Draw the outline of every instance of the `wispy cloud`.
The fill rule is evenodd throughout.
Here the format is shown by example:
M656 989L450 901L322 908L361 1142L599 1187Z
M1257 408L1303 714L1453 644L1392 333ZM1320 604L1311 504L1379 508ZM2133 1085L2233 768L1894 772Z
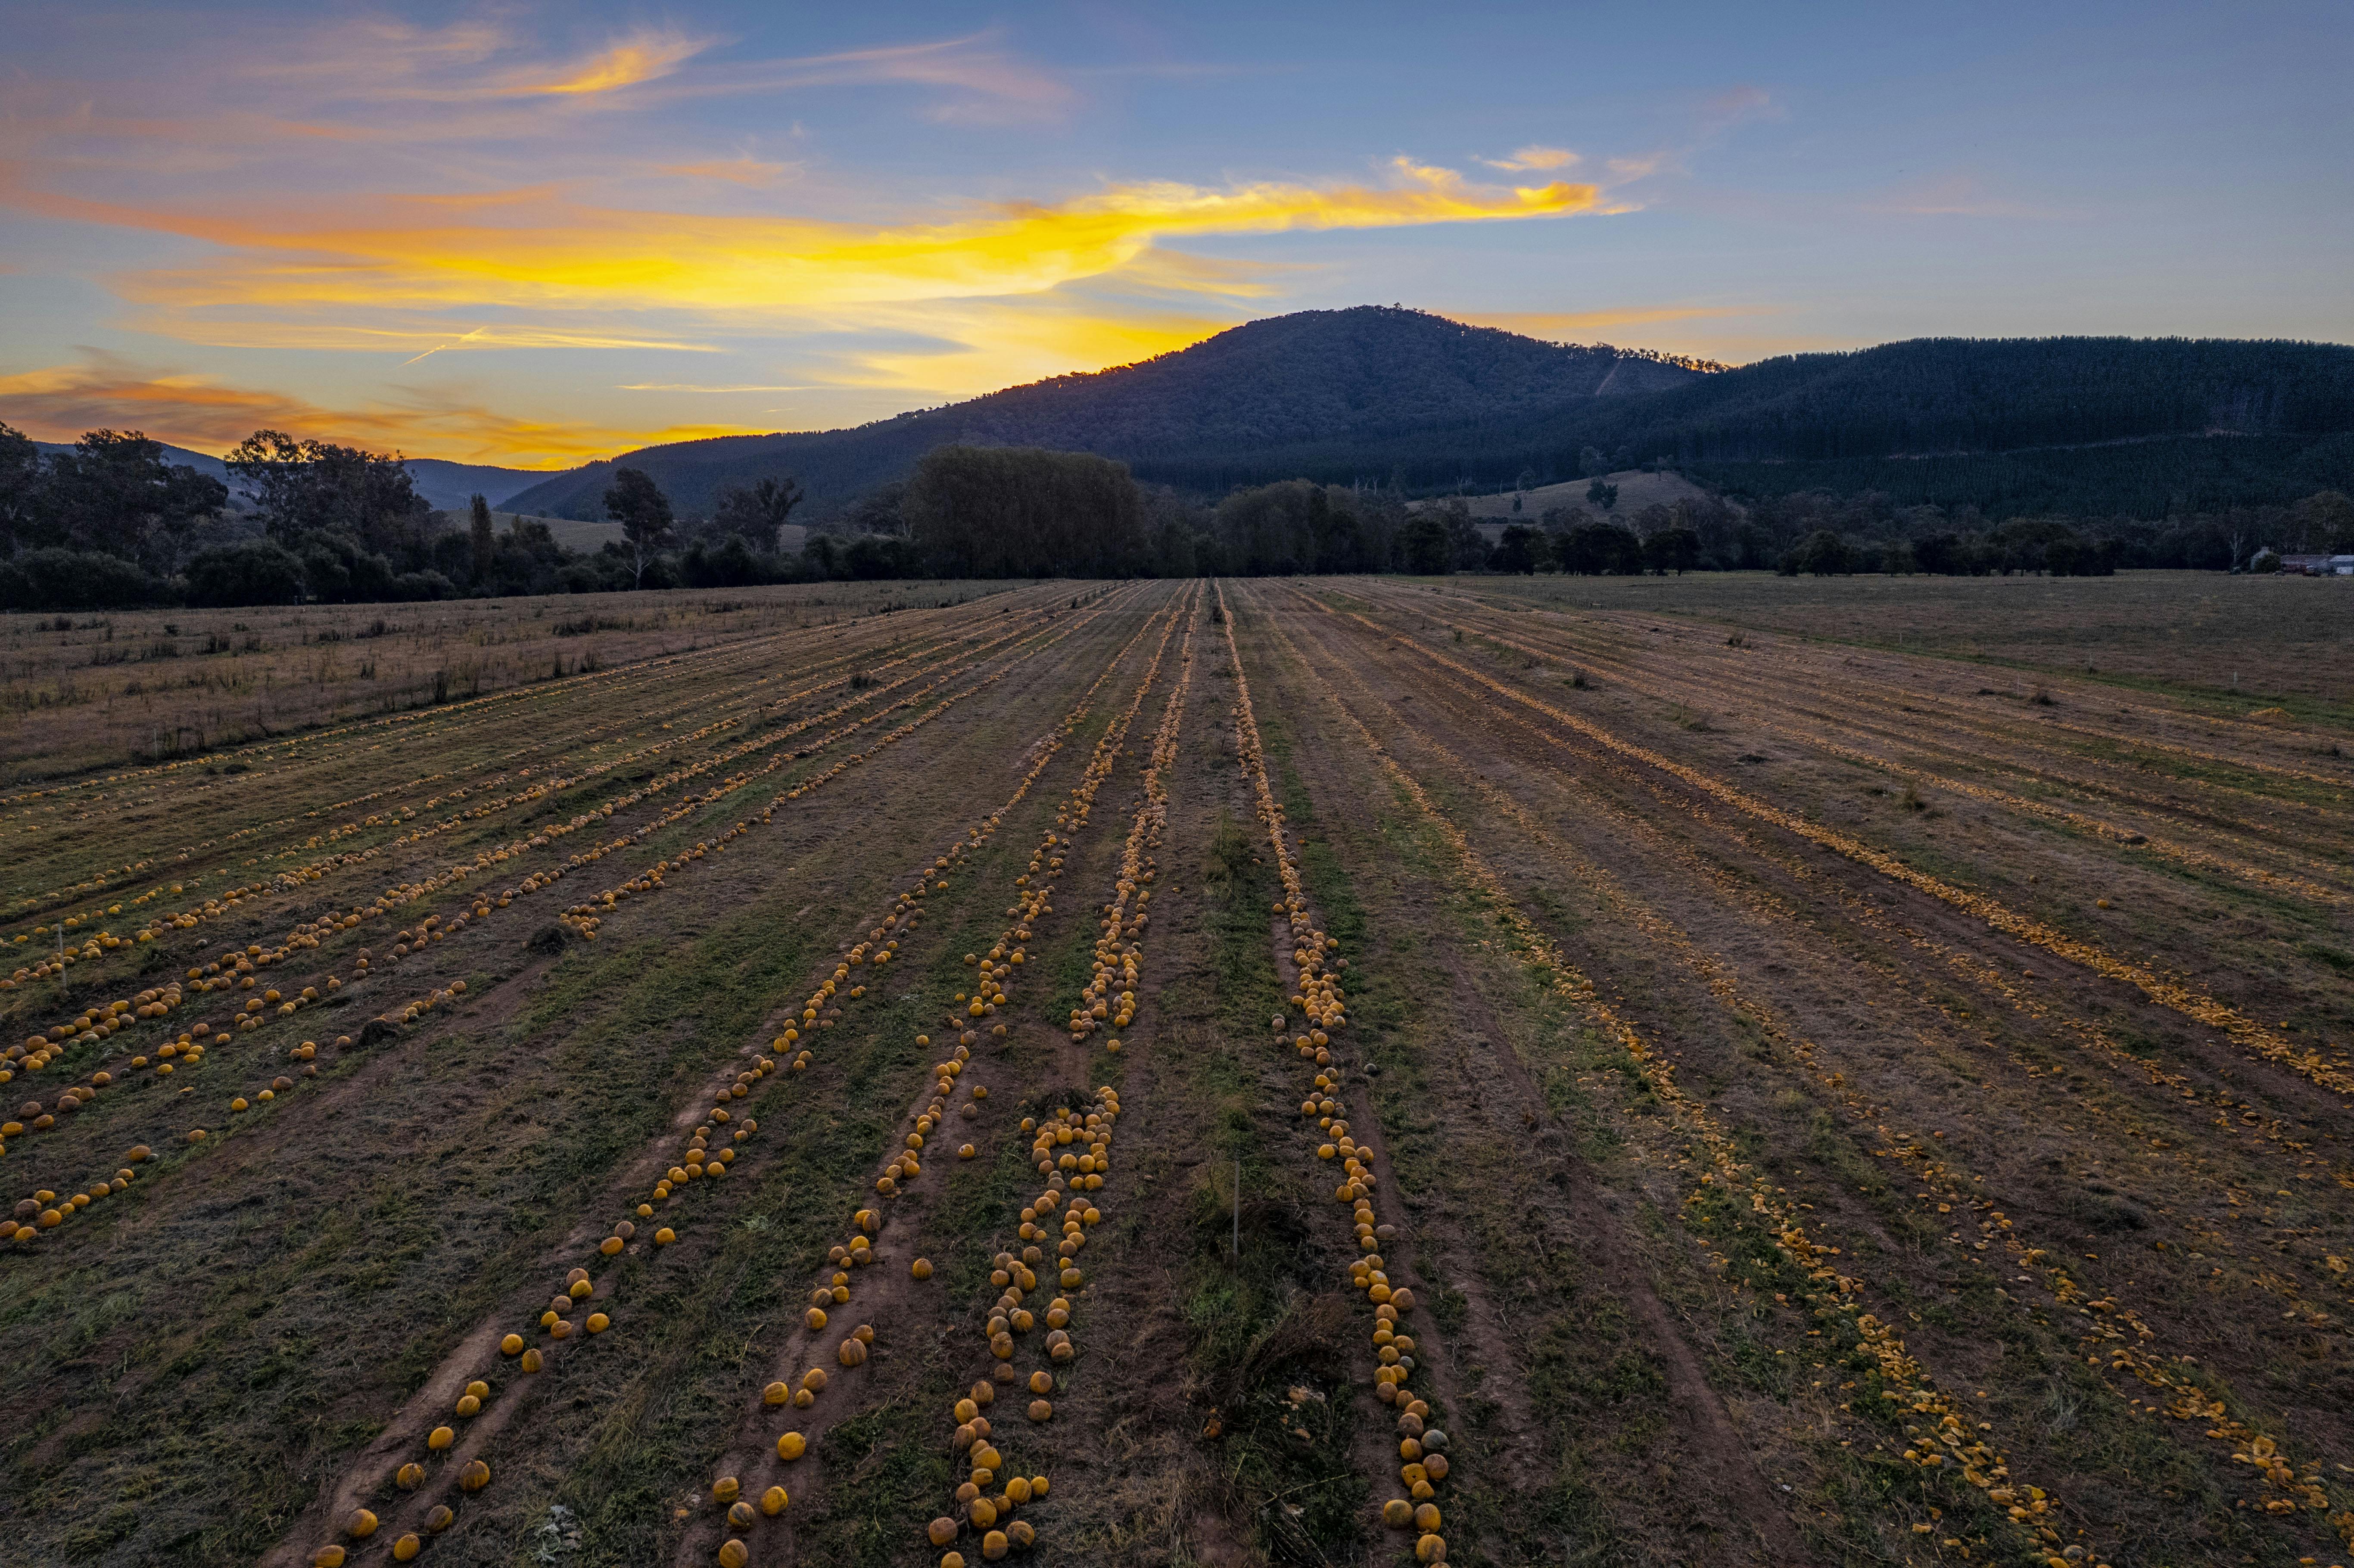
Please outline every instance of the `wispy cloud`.
M1474 160L1495 169L1510 172L1528 172L1547 171L1572 166L1580 162L1580 154L1567 149L1536 144L1522 147L1507 158L1500 160L1482 158Z
M357 204L228 213L103 203L27 187L0 168L0 203L58 217L210 240L222 255L197 267L141 273L122 281L130 296L158 309L153 325L203 340L217 315L246 323L286 319L316 332L316 313L372 311L512 313L691 311L709 320L803 320L834 308L1035 293L1120 272L1172 238L1535 218L1610 210L1596 185L1564 183L1503 188L1470 184L1455 172L1397 158L1383 183L1315 185L1267 182L1215 187L1172 182L1127 183L1057 202L998 204L939 213L892 226L858 226L826 220L619 209L588 206L549 189L386 197ZM1233 293L1235 281L1215 268L1154 267L1161 288Z
M737 394L758 392L795 392L819 389L819 384L795 385L705 385L670 383L635 383L617 385L616 390L705 394Z
M687 60L711 47L715 39L693 37L673 31L641 30L565 69L552 78L518 80L500 90L506 96L575 96L611 92L669 76Z
M700 93L761 92L819 87L904 84L933 89L944 94L925 111L932 119L1057 119L1076 104L1080 95L1063 77L1007 49L994 30L959 37L734 65L701 72L689 90Z
M229 386L202 376L144 366L97 350L84 350L80 361L0 376L0 409L10 423L42 440L72 440L88 429L103 427L138 429L161 440L199 450L223 451L260 427L411 450L427 446L441 455L535 465L567 464L653 442L744 432L737 425L671 425L650 430L528 419L471 403L413 391L356 409L329 409L289 394Z

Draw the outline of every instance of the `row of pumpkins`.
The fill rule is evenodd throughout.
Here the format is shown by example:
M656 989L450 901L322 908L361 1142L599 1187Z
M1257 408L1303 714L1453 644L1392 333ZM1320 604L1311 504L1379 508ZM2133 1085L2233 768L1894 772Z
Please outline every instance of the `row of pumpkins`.
M1647 1082L1704 1157L1685 1208L1696 1211L1712 1192L1732 1205L1732 1214L1751 1214L1759 1233L1815 1282L1801 1299L1827 1325L1852 1319L1855 1350L1873 1361L1884 1393L1907 1419L1904 1463L1925 1471L1956 1474L2005 1509L2035 1559L2068 1568L2081 1558L2084 1568L2105 1568L2081 1541L2064 1548L2052 1524L2057 1516L2043 1489L2010 1480L2006 1458L1953 1397L1935 1386L1895 1330L1858 1308L1861 1282L1831 1261L1840 1251L1811 1238L1796 1200L1747 1164L1732 1132L1707 1106L1681 1088L1674 1070L1564 957L1551 938L1522 914L1504 885L1464 834L1345 705L1335 705L1396 784L1409 795L1452 846L1470 881L1490 898L1512 938L1506 949L1546 987L1592 1014L1604 1032L1640 1064ZM1723 1242L1702 1240L1719 1269L1729 1266ZM1442 658L1440 662L1503 692L1478 673Z
M327 872L361 864L392 849L409 846L431 837L520 805L528 805L622 767L626 767L749 721L749 715L716 721L686 735L671 736L571 775L546 777L521 791L477 805L456 816L426 826L364 852L331 856L263 882L233 889L226 895L207 899L202 906L154 917L149 927L157 931L173 927L185 929L228 913L236 901L268 891L289 891L302 882L315 880ZM414 821L419 809L413 805L407 808L393 808L311 836L301 844L274 852L269 858L279 859L348 837L369 827ZM311 754L306 760L320 761L322 741L350 733L359 733L386 723L415 720L415 715L402 715L304 737L302 743ZM437 720L455 715L481 704L509 699L519 695L547 696L557 688L545 685L442 707L434 713ZM856 680L854 671L789 694L765 705L770 710ZM458 787L425 801L423 809L429 811L446 800L463 800L471 790L495 787L507 778L504 773L492 779ZM631 803L651 792L716 764L706 763L690 771L664 776L612 803L616 807ZM126 901L135 906L165 895L184 892L183 884L165 887L161 885ZM328 809L339 812L395 791L380 789ZM265 826L306 826L320 812L309 811ZM707 686L677 708L665 711L708 707ZM867 669L866 674L898 666L916 655L912 652ZM661 718L661 711L650 716L634 714L620 723L647 723ZM450 775L435 774L413 781L408 788L419 784L439 782ZM609 695L601 712L628 712ZM177 853L179 860L209 844L193 845ZM139 775L127 773L104 780L112 785ZM122 868L126 871L143 870L152 862L144 861ZM767 684L775 676L764 676L751 683L755 688ZM152 773L166 772L181 763L143 770ZM246 829L231 838L249 837L261 830ZM49 897L82 890L79 884L74 889L59 889ZM770 744L792 730L765 736ZM121 904L110 907L105 913L122 914ZM79 917L68 917L62 924L70 928ZM604 808L590 808L592 813L610 815ZM586 736L575 736L570 742L577 747ZM240 782L249 789L254 781L249 779ZM522 776L528 779L531 770L525 768ZM663 722L661 729L669 730L672 726ZM598 733L593 726L587 735Z
M1025 1118L1022 1124L1044 1187L1019 1214L1019 1250L997 1255L990 1283L1000 1291L986 1327L994 1366L952 1409L954 1450L970 1460L969 1474L953 1493L953 1511L935 1518L926 1529L928 1543L943 1550L940 1568L967 1568L959 1540L970 1531L981 1558L992 1562L1035 1542L1035 1529L1015 1510L1048 1494L1047 1477L1008 1476L986 1414L999 1383L1023 1383L1034 1396L1025 1413L1034 1425L1051 1420L1055 1374L1041 1367L1023 1380L1012 1365L1018 1336L1039 1325L1024 1297L1038 1287L1036 1269L1051 1268L1062 1291L1079 1292L1086 1283L1076 1260L1102 1211L1076 1193L1101 1192L1120 1107L1116 1089L1105 1085L1097 1091L1097 1109L1077 1115L1066 1107L1041 1121ZM1177 619L1187 622L1179 682L1163 713L1142 778L1145 798L1132 821L1096 950L1097 975L1104 975L1113 956L1126 958L1119 972L1129 988L1118 1023L1125 1028L1134 1016L1133 987L1142 950L1118 954L1125 905L1166 818L1163 772L1172 760L1191 671L1191 618L1181 606ZM1166 631L1128 710L1108 731L1072 803L1082 821L1116 762L1117 750L1156 679L1170 640ZM1073 1361L1078 1351L1069 1330L1074 1309L1068 1295L1055 1295L1043 1318L1048 1359L1058 1363ZM1055 852L1070 847L1050 830L1030 870L1055 876L1064 865Z
M1396 1233L1380 1218L1373 1202L1379 1182L1372 1147L1352 1135L1333 1037L1348 1023L1336 970L1346 964L1335 941L1314 925L1280 804L1270 785L1248 685L1229 616L1224 621L1236 693L1237 748L1285 895L1272 909L1286 923L1299 987L1285 1001L1303 1015L1303 1028L1294 1036L1287 1011L1274 1013L1270 1025L1278 1043L1287 1035L1310 1078L1299 1111L1313 1122L1320 1160L1341 1161L1341 1176L1333 1197L1350 1207L1359 1257L1352 1264L1351 1281L1372 1303L1375 1396L1395 1410L1402 1495L1384 1501L1380 1513L1384 1526L1415 1533L1415 1560L1424 1564L1445 1563L1447 1548L1435 1496L1450 1471L1448 1435L1432 1423L1431 1406L1410 1389L1417 1347L1405 1322L1415 1305L1411 1287L1391 1285L1380 1249Z
M790 1071L803 1072L813 1059L810 1042L840 1021L842 1001L864 998L865 987L849 983L855 967L889 962L902 936L917 928L928 893L947 890L946 877L988 841L1010 810L1023 799L1085 712L1082 705L1038 755L1011 799L919 873L914 885L805 999L770 1044L780 1057L790 1053ZM763 1056L718 1087L708 1119L694 1132L631 1218L620 1221L598 1247L599 1261L620 1255L638 1236L637 1220L653 1221L693 1182L721 1178L737 1158L735 1146L758 1128L757 1120L738 1115L736 1105L780 1066L778 1057ZM610 1295L596 1298L596 1280L586 1266L575 1266L540 1317L538 1327L548 1341L546 1351L514 1331L503 1336L499 1349L525 1374L540 1372L556 1345L572 1337L575 1305L591 1306L578 1329L589 1337L611 1329ZM871 1237L882 1228L879 1210L860 1209L850 1243L832 1248L832 1276L815 1292L803 1321L814 1331L827 1325L826 1309L848 1303L852 1269L874 1262ZM914 1153L944 1116L945 1102L970 1053L962 1044L937 1071L937 1096L877 1186L887 1194L920 1171ZM737 1528L783 1511L790 1500L783 1486L769 1487L757 1500L745 1499L731 1477L714 1485L713 1496ZM764 1404L807 1409L825 1389L828 1373L813 1366L795 1384L773 1383L764 1392ZM448 1528L456 1517L446 1502L435 1505L420 1521L424 1533L405 1532L393 1543L394 1561L408 1562L420 1553L425 1538ZM861 1324L836 1346L835 1360L845 1368L864 1364L875 1334L871 1326ZM355 1542L370 1538L381 1525L374 1510L361 1507L345 1521L344 1534ZM457 1404L461 1419L479 1414L493 1395L487 1380L477 1379ZM460 1467L460 1489L477 1491L491 1478L487 1462L478 1457ZM423 1464L412 1460L396 1471L393 1486L414 1492L430 1478ZM341 1568L348 1550L337 1541L322 1546L313 1555L318 1568ZM802 1435L787 1431L776 1441L779 1458L790 1462L807 1451ZM426 1438L429 1457L454 1446L455 1430L439 1425ZM677 1240L674 1228L664 1224L650 1238L661 1248ZM732 1537L720 1559L741 1563L745 1546ZM931 1265L920 1258L912 1265L917 1278L930 1277ZM663 866L673 870L698 856L691 853ZM711 1147L722 1128L728 1129L725 1143Z
M255 969L283 959L305 946L316 946L313 927L298 927L285 945L272 951L250 946L244 954L235 955L233 967L228 960L189 971L189 978L202 989L237 984L250 988L256 984ZM567 864L529 875L518 886L526 893L550 885L560 875L602 858L606 854L643 838L695 810L705 809L718 795L716 791L674 809L628 835L573 857ZM740 821L711 840L700 842L679 856L665 860L623 886L650 892L663 885L664 874L719 850L727 842L749 831L751 823ZM350 927L400 903L425 895L445 882L462 879L479 867L462 864L421 883L401 885L373 906L346 916L333 917L335 924ZM265 1006L284 1016L323 999L314 988L306 988L300 995L287 997L273 989L249 1000L234 1024L241 1032L258 1028L265 1020ZM412 931L403 930L391 950L392 962L465 927L467 916L461 916L445 927L437 917L429 917ZM8 1219L9 1232L0 1234L0 1242L20 1235L28 1243L58 1222L43 1220L53 1195L36 1194L17 1206L32 1205L22 1217ZM462 980L405 1004L387 1009L382 1016L399 1022L413 1022L439 1005L466 993ZM179 1043L164 1045L154 1067L159 1075L168 1075L175 1071L175 1055L184 1066L201 1061L207 1046L185 1034ZM778 804L804 794L864 758L862 755L780 796L760 813L759 821L769 821ZM270 1101L293 1086L281 1080L250 1095L233 1097L228 1107L233 1115ZM481 895L470 913L477 921L510 906L519 888L510 888L494 896ZM96 1090L113 1081L111 1074L100 1072L90 1088L67 1091L73 1110L98 1097ZM175 989L168 999L159 993L151 1004L143 1004L137 1010L139 1016L162 1016L179 998ZM45 1063L51 1042L37 1036L27 1048ZM54 1119L49 1113L32 1107L33 1127L45 1127ZM201 1143L208 1134L201 1126L187 1132L186 1141ZM295 1050L307 1064L316 1046L308 1042ZM131 1017L127 1003L121 1011L110 1004L108 1017ZM357 969L367 973L371 955L364 948ZM134 1056L130 1065L137 1068L149 1066L146 1056ZM528 842L541 844L557 830L552 829ZM836 982L828 980L823 989L825 996L832 995ZM574 825L599 818L599 812L577 819ZM875 962L887 962L889 952L877 952ZM508 851L501 851L487 858L494 861L507 857ZM228 1044L229 1034L218 1034L214 1044ZM305 1065L304 1075L316 1075L316 1065ZM794 1065L797 1070L806 1065L806 1052ZM890 739L901 738L912 726L894 733ZM341 985L332 975L326 982L331 990ZM787 1029L787 1037L798 1039L799 1029ZM1004 633L991 642L1002 641L1015 633ZM61 1219L71 1217L69 1212L56 1211ZM853 961L864 961L863 948ZM853 988L851 995L863 995L863 989ZM583 934L594 937L593 926ZM5 1144L0 1141L0 1153L5 1153ZM614 895L605 895L610 906ZM128 1180L118 1176L115 1184Z

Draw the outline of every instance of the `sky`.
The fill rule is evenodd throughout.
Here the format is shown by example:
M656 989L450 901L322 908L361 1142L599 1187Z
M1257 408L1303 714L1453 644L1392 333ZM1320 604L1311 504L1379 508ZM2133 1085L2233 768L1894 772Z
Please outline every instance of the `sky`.
M1095 0L1006 5L440 4L115 6L0 2L0 419L44 440L111 426L216 452L258 428L461 461L555 469L662 440L848 426L1058 374L1137 362L1255 318L1306 309L1399 303L1555 340L1647 347L1733 363L1926 335L2220 335L2354 341L2354 5L1128 5Z

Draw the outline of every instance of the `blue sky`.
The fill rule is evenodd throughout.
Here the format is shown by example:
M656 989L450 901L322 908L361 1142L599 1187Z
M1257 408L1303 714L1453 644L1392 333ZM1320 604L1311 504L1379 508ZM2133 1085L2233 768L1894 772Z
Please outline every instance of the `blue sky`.
M103 423L217 450L260 424L429 455L548 467L679 435L834 426L1172 349L1246 319L1303 308L1400 302L1561 340L1643 345L1734 362L1921 335L2093 333L2354 339L2354 7L1140 6L1087 3L1013 8L540 5L19 7L0 89L0 418L49 440Z

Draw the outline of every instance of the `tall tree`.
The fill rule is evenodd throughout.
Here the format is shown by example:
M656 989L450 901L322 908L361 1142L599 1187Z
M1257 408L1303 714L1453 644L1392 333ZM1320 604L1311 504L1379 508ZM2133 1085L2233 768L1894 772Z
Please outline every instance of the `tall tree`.
M40 454L29 438L0 422L0 555L11 554L20 543L29 543L40 504L44 476Z
M56 454L49 462L44 488L46 503L67 543L133 560L166 571L177 565L180 547L192 525L227 503L227 487L188 467L164 463L162 445L141 433L101 429L87 433L71 450Z
M672 532L673 519L670 502L652 480L641 470L622 466L614 470L614 482L602 497L609 516L621 523L633 559L633 586L642 586L645 568Z
M739 535L769 552L774 552L780 529L789 522L790 514L803 498L803 491L790 474L781 477L764 477L749 487L735 484L724 485L717 494L714 521L722 531Z
M493 518L484 495L476 493L470 500L470 529L473 574L477 585L486 583L492 575L495 558L495 542Z
M408 554L421 545L430 506L418 494L400 454L385 454L314 440L299 440L284 432L264 429L253 433L225 458L228 469L254 490L270 535L292 546L316 533L345 533L372 551Z

